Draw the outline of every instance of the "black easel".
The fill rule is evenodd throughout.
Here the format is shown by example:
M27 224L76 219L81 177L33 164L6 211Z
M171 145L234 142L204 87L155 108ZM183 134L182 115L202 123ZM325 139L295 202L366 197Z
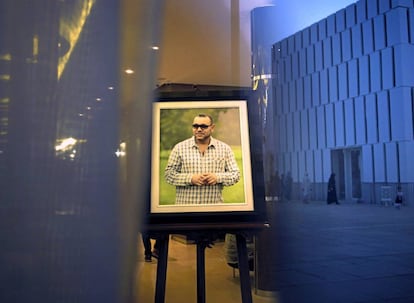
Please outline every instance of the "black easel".
M206 303L205 273L205 249L211 245L213 241L217 239L220 234L231 233L236 234L238 255L240 278L240 284L242 303L252 303L251 285L250 280L246 241L245 235L254 233L266 226L262 223L230 223L217 225L209 224L160 225L147 227L151 235L156 237L159 244L159 255L157 269L157 273L155 295L155 303L165 303L166 276L167 271L169 238L170 234L180 234L188 236L195 240L197 248L197 303Z

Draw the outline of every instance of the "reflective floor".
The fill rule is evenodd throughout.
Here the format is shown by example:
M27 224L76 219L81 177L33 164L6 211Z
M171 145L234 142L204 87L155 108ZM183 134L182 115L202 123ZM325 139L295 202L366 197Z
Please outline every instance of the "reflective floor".
M165 303L188 303L197 301L196 274L196 246L192 244L187 244L180 240L172 239L169 242L169 253L165 299ZM224 242L218 242L211 248L207 248L205 252L206 260L206 302L212 302L241 303L241 296L239 280L239 272L235 270L235 275L233 278L233 269L227 265L224 254ZM138 289L137 302L143 302L147 303L154 302L157 262L157 260L153 258L151 263L144 262L143 249L140 236L138 240L139 252L137 266L137 281ZM253 303L276 303L277 301L273 298L255 295L254 287L254 272L251 273Z
M414 207L410 203L399 209L381 204L345 203L338 205L328 205L322 201L311 201L308 205L296 200L291 202L274 202L268 207L272 220L273 231L267 247L272 257L267 267L272 270L271 283L277 291L274 298L255 295L253 286L253 303L414 303ZM170 240L165 303L187 303L196 302L196 245ZM234 279L232 269L226 263L224 255L224 243L218 243L210 249L206 249L206 303L224 302L229 303L241 301L238 271ZM144 263L142 243L139 236L138 243L140 252L137 262L137 284L139 288L137 302L154 303L154 291L157 263L155 259L152 263ZM253 285L255 280L251 274Z

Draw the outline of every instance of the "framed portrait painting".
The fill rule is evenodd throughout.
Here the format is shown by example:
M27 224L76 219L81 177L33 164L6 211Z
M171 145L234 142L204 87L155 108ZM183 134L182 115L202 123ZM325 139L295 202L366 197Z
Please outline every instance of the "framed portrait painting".
M250 155L250 142L247 105L246 100L222 100L212 101L187 101L153 102L153 111L151 182L150 214L204 213L229 212L254 212L252 176L252 169Z

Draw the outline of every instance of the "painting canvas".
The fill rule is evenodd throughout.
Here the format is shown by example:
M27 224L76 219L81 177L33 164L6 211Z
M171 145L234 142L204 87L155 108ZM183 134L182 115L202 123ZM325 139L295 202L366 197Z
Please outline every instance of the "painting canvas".
M239 212L254 211L251 169L249 134L247 104L245 100L235 100L233 101L194 101L154 102L153 107L151 184L151 213L170 213ZM207 166L206 170L212 170L215 175L220 176L228 174L233 166L227 164L227 158L232 158L238 169L239 177L236 182L227 182L225 177L219 185L221 199L211 201L206 198L217 184L213 185L206 183L204 188L191 183L191 171L187 170L186 164L174 167L178 174L184 175L180 184L172 184L168 181L172 165L170 157L176 161L184 156L178 152L171 156L177 144L186 140L191 143L190 152L197 157L197 166ZM219 155L208 158L209 150L205 156L199 155L199 151L196 145L192 144L199 133L204 133L210 131L216 145L213 152L218 152L219 146L217 142L221 142L230 148L231 157ZM200 115L210 117L213 122L211 126L205 124L197 125L193 121L211 121L207 119L193 120Z

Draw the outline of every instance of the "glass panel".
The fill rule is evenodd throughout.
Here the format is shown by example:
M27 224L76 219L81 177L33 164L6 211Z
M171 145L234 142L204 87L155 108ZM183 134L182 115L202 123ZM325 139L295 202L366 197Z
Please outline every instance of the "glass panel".
M136 235L139 216L139 201L144 203L149 182L149 155L151 105L155 71L154 50L150 47L156 40L161 1L145 0L138 1L86 0L67 1L45 0L0 0L0 230L1 256L0 260L1 302L126 302L131 293Z

